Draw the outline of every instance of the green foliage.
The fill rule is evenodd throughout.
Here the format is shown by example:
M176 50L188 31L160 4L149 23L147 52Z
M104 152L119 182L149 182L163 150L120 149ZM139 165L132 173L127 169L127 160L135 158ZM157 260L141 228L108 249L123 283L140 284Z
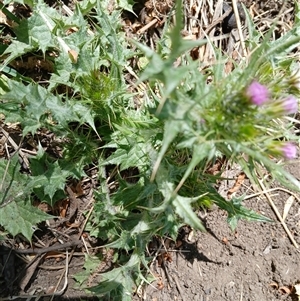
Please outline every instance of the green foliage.
M56 201L64 197L64 189L66 181L69 176L75 176L74 174L60 166L60 161L52 159L48 156L41 149L35 158L32 158L30 161L31 172L33 181L38 181L44 184L37 187L36 186L33 190L36 195L41 201L46 202L53 206Z
M29 241L34 231L34 225L50 217L31 206L32 197L52 205L64 197L64 190L67 180L84 178L87 165L97 166L100 186L94 190L95 205L85 230L105 243L105 247L116 249L113 270L101 273L100 284L88 289L87 281L90 274L96 273L104 258L87 256L84 271L74 277L80 286L99 296L105 296L110 300L131 300L131 293L146 276L150 258L145 257L146 247L153 237L168 235L175 240L180 226L186 223L196 229L205 230L195 212L196 208L214 203L228 212L228 224L233 230L240 219L267 222L271 220L244 207L243 198L223 199L214 187L219 178L206 173L208 165L222 155L230 161L240 164L252 182L257 182L257 171L265 166L275 178L285 185L299 190L299 182L286 172L271 157L282 155L276 147L285 140L297 142L299 138L290 133L290 124L279 126L273 119L283 119L278 101L287 95L300 93L290 85L295 66L285 54L299 44L299 25L276 42L270 42L268 38L263 39L248 18L251 41L247 42L253 53L250 62L237 66L228 76L224 75L225 58L219 49L214 49L218 62L202 71L198 62L192 62L187 51L208 41L189 41L181 39L182 15L181 1L177 1L176 24L171 31L166 27L166 34L155 51L140 43L132 42L139 47L134 53L120 28L121 9L108 12L108 1L92 0L81 1L76 5L73 16L63 16L40 0L36 2L18 1L30 5L32 13L28 19L20 21L13 30L16 38L2 53L4 61L0 69L5 73L0 78L0 111L5 117L5 122L19 122L25 139L30 135L38 134L41 128L53 132L62 150L60 158L55 158L39 146L37 155L30 158L30 174L21 174L17 153L9 160L0 159L0 175L4 175L1 184L0 225L12 235L23 234ZM54 67L46 83L40 83L20 74L9 64L26 54L41 55ZM124 78L130 68L129 60L134 56L148 61L138 82L148 81L144 97L130 91ZM245 91L253 79L267 86L275 102L261 107L252 105ZM117 7L131 11L133 1L116 1ZM66 34L70 28L78 29Z
M36 231L34 225L52 217L44 213L30 204L30 194L33 187L42 185L42 181L33 180L29 177L19 172L20 166L16 155L8 161L1 159L0 162L0 174L3 175L0 192L0 224L12 235L22 234L30 241L33 233Z
M17 202L16 200L13 200L6 204L1 208L0 213L1 225L12 235L23 234L25 238L29 241L31 241L32 235L37 229L32 225L42 222L52 217L44 213L38 209L36 209L29 203L25 201L21 200Z
M111 299L115 299L125 301L131 301L132 288L136 287L136 282L139 278L144 280L144 278L140 271L141 267L141 258L144 254L137 254L135 251L130 257L130 259L122 266L114 269L101 275L103 280L102 284L89 290L99 296L104 294Z

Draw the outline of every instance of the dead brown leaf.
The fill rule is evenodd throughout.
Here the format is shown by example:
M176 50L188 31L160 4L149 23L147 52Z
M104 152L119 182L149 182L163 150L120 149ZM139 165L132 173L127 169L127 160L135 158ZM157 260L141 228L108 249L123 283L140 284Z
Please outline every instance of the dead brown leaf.
M277 289L279 288L279 285L275 282L273 282L269 284L272 288Z
M77 63L78 57L78 52L74 51L76 50L71 49L69 51L68 49L68 54L70 58L73 63Z
M279 290L282 294L287 295L291 294L291 289L290 288L286 286L281 286L283 287L279 287L278 291Z
M228 190L228 191L227 195L229 199L231 198L232 194L238 191L244 182L246 176L243 172L239 174L232 188Z

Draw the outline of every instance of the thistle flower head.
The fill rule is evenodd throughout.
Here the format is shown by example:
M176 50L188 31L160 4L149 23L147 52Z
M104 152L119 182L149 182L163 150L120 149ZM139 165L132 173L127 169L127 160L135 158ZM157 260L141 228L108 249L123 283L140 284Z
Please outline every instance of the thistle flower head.
M256 81L253 81L248 87L246 93L252 103L258 106L259 106L268 101L269 96L269 92L266 86L263 85Z
M282 155L287 159L295 159L297 156L297 149L295 145L289 142L288 142L284 144L281 148Z
M293 114L297 112L298 110L298 102L296 98L294 96L290 95L284 99L282 103L284 111L288 114Z

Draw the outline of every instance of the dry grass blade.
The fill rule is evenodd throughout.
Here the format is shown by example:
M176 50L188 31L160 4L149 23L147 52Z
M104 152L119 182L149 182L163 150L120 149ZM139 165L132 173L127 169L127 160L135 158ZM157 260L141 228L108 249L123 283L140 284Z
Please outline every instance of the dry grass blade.
M213 28L218 24L224 20L231 12L231 10L229 10L227 11L219 17L213 20L212 24L209 26L207 28L202 36L200 36L200 40L201 39L208 35Z
M242 29L241 23L240 16L238 11L237 2L236 0L232 0L232 3L235 16L238 30L239 35L242 48L243 56L246 57L247 57L247 52L244 40Z
M300 204L300 198L294 193L293 193L290 191L284 188L280 187L276 187L276 188L267 189L263 191L249 195L244 198L244 200L253 198L254 197L267 193L279 190L280 191L286 192L293 196Z
M287 200L284 206L283 217L282 215L283 220L285 220L293 203L295 199L295 197L294 196L290 196Z
M52 301L54 297L55 296L60 295L64 292L67 281L68 265L72 258L75 251L75 247L74 247L71 252L70 257L68 255L68 251L66 251L67 253L66 261L66 265L65 269L61 275L59 279L55 288L56 291L58 287L64 275L65 275L65 284L62 290L53 294L51 300ZM79 239L81 239L82 234L84 230L86 224L92 212L94 207L92 206L88 214L82 227L78 236Z
M288 236L295 247L296 248L298 249L299 247L292 234L287 226L285 222L281 216L277 208L269 194L266 192L266 188L264 185L262 180L260 180L259 183L261 187L264 192L264 194L268 200L277 217L281 223Z
M59 291L53 293L51 297L51 301L53 300L54 296L58 296L62 295L67 287L68 281L68 274L69 260L68 251L66 251L66 264L64 272L59 280L57 285L55 289L56 290L64 274L65 278L65 280L63 288ZM74 249L73 250L74 252Z

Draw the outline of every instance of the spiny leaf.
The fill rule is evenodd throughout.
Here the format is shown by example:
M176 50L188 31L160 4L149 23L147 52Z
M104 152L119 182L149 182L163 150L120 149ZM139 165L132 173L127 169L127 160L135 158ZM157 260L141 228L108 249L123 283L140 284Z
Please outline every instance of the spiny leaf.
M133 249L135 243L133 238L131 235L130 231L122 230L121 235L120 233L119 238L116 239L111 243L104 245L109 248L120 249L126 250L127 252Z
M9 83L9 87L10 91L3 96L3 104L0 104L3 108L4 113L6 117L6 121L19 122L24 126L24 130L23 135L25 135L29 132L35 133L35 132L41 125L41 118L47 111L46 103L47 97L53 98L55 96L49 95L46 89L38 85L33 84L25 85L19 82L11 80ZM13 112L19 110L19 116L16 116L16 114L11 115L11 111ZM21 105L23 107L21 111L20 109Z
M124 170L129 168L132 167L140 167L144 166L147 162L146 151L146 144L144 143L137 143L131 146L129 145L120 145L118 149L106 160L101 165L105 166L103 165L115 164L120 165L120 170Z
M222 209L227 211L228 215L228 221L231 228L233 230L236 228L238 220L243 219L250 221L267 222L273 221L262 215L258 214L251 210L241 205L242 198L234 198L230 201L225 200L215 189L208 184L203 183L201 188L208 198L218 206Z
M14 40L7 48L2 55L9 54L9 55L4 61L1 67L0 68L0 72L12 61L16 58L20 56L33 50L34 48L34 46L21 42L17 40Z
M160 165L162 160L170 145L173 141L177 135L182 129L182 127L184 123L183 121L172 120L165 123L164 136L162 143L162 147L161 148L157 159L154 165L153 170L151 177L151 181L153 181L155 177Z
M129 11L134 14L135 14L133 10L133 6L135 2L132 0L117 0L119 7L125 10Z
M141 261L139 255L133 252L128 262L124 265L120 267L116 268L108 272L101 274L101 276L104 281L97 286L88 289L97 295L109 294L110 300L114 300L114 299L122 301L132 301L131 297L132 291L137 285L135 281L137 276L138 276L144 279L140 271L140 267Z
M233 212L229 212L227 221L232 230L233 230L237 227L237 223L239 219L244 219L249 221L266 222L273 222L272 220L247 208L243 206L242 205L241 203L244 197L243 196L238 198L233 197L231 201L234 207L234 211Z
M27 182L28 177L25 175L20 173L20 165L18 161L18 156L16 155L9 160L1 159L0 162L0 173L1 177L0 184L0 206L12 200L18 196L22 197L26 196L26 192L23 186L25 186Z
M92 114L90 109L80 104L71 104L67 101L63 102L60 96L55 96L42 86L35 84L24 85L23 83L11 80L9 83L9 92L2 96L3 104L0 104L6 117L6 121L17 122L21 122L23 129L23 135L25 135L29 132L35 133L36 130L49 121L44 118L51 112L53 120L59 123L60 127L67 127L69 121L77 121L81 124L87 122L97 134ZM20 106L24 107L22 111L20 111ZM15 113L17 110L19 114Z
M34 48L42 50L44 54L49 47L54 47L55 45L52 38L52 34L42 18L38 14L34 13L31 17L22 20L18 27L15 31L17 36L19 40Z
M31 7L33 6L33 0L15 0L17 1L13 0L15 1L10 0L6 0L2 2L5 4L3 5L5 5L16 2L17 3L19 3L23 5L27 5Z
M23 234L30 241L34 230L34 225L51 217L38 209L32 206L28 200L28 196L32 193L33 184L29 177L20 173L20 166L17 155L15 155L9 161L4 159L0 160L0 173L3 177L0 193L0 224L12 235Z
M200 220L195 213L191 205L191 203L197 201L198 198L188 198L177 195L174 197L173 204L174 206L177 214L183 219L183 221L192 227L196 229L200 229L201 231L205 231L205 228L202 224Z
M28 201L22 200L16 201L12 201L0 209L0 223L10 234L14 236L18 234L21 234L25 236L25 238L31 241L31 238L36 229L35 229L34 225L38 223L46 220L53 217L46 214L40 210L34 207Z
M196 144L195 142L194 146L192 159L189 164L184 175L181 180L176 189L176 193L178 191L197 165L197 164L205 159L208 161L208 160L212 158L215 152L215 148L213 144L214 143L208 142L200 144Z
M107 296L111 300L131 301L131 296L132 290L136 285L135 278L139 275L143 280L144 278L140 272L140 261L147 265L144 257L140 259L139 254L133 253L128 262L121 267L117 267L110 271L105 273L101 273L101 280L100 284L91 288L87 289L97 296ZM74 277L81 285L85 282L89 275L95 271L101 263L101 258L94 256L86 256L86 261L84 267L85 271L83 271L74 276Z
M73 105L71 109L78 115L78 120L79 120L81 124L85 123L89 124L94 131L98 136L99 137L98 133L95 126L94 119L90 109L85 106L84 106L81 104L77 103Z
M40 198L44 201L48 201L48 198L45 199L41 193L43 190L44 195L49 197L50 204L53 205L55 200L53 198L55 194L60 191L64 191L66 178L72 174L67 170L62 169L58 161L53 162L45 153L41 152L37 157L31 159L32 181L36 181L38 183L43 183L43 185L38 187L38 191L35 192L38 193Z

